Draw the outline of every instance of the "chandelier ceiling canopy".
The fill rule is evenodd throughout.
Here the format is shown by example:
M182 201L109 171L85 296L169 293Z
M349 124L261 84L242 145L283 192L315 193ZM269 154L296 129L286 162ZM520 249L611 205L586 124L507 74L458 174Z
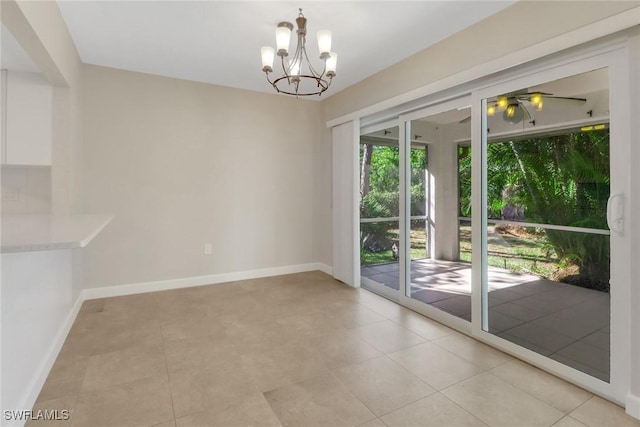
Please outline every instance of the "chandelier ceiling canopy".
M337 54L331 51L331 31L323 30L317 32L317 37L319 53L319 57L322 62L322 72L316 71L308 57L306 47L307 20L302 13L302 9L299 9L299 14L296 19L297 29L297 46L291 58L289 58L289 47L293 25L288 22L280 22L276 29L276 46L277 50L269 46L261 48L263 72L265 72L267 80L277 92L289 95L302 96L320 95L328 89L336 72ZM274 72L274 61L276 54L280 59L282 73L271 78L270 73Z

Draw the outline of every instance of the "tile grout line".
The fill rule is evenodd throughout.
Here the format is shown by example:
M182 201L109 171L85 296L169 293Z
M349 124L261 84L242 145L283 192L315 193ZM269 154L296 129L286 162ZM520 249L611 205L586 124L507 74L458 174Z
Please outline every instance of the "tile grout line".
M511 361L516 358L492 347L488 346L487 347L498 352L503 354L511 358L503 362L499 363L495 366L488 368L483 367L464 357L444 347L436 342L437 340L432 341L432 343L441 349L451 354L472 365L480 369L484 372L487 372L492 369L510 362ZM468 338L479 344L486 345L472 337L462 335L466 338ZM446 338L445 336L441 338Z
M592 396L591 396L579 405L569 413L565 416L569 416L583 406L592 399L597 396L592 394ZM583 424L585 424L588 426L590 426L590 424L586 424L586 423L574 417L570 417L575 419L578 421Z
M498 376L488 370L481 373L475 375L443 389L442 391L453 387L458 384L471 378L479 375L488 374L497 379L522 392L531 398L543 404L564 414L561 418L555 421L554 424L561 420L565 416L569 415L569 413L566 413L562 410L546 402L535 396L506 380ZM578 407L585 403L590 399L593 395L588 398L588 399L581 403ZM505 365L503 364L498 366Z
M87 366L84 371L83 376L83 378L79 389L78 392L75 397L74 402L73 413L75 413L77 408L79 399L80 399L80 395L82 392L82 385L83 385L86 378L86 373L88 369L91 357L88 358ZM72 427L74 423L74 420L72 416L70 426Z
M78 402L80 398L80 394L82 393L82 386L86 378L86 374L88 370L89 365L92 355L87 358L87 365L83 372L82 381L79 389L74 398L73 413L76 413ZM75 318L73 323L67 336L70 334L73 327L78 319L79 311ZM74 424L74 417L70 414L70 420L71 418L70 426L72 427ZM60 350L56 358L56 362L64 347L64 343ZM82 304L80 308L82 308ZM66 338L65 341L66 344ZM84 300L83 303L84 305ZM48 375L47 378L48 380Z
M450 385L447 386L441 389L438 389L434 386L428 383L427 381L423 380L414 373L406 368L402 367L409 371L413 375L417 377L422 381L435 390L439 393L462 382L481 374L488 372L488 370L481 368L474 364L472 364L473 366L483 370L480 372L459 380ZM467 363L471 364L471 363L452 352L439 346L438 347L447 352ZM389 357L393 361L396 363L399 363L397 362ZM397 352L404 351L404 349L399 351ZM426 343L421 343L424 344Z
M166 342L164 336L162 332L162 323L160 319L159 311L160 309L158 305L157 297L154 297L154 301L156 305L158 312L158 316L157 320L161 338L162 342L162 350L165 368L169 390L169 396L171 400L171 406L173 417L173 422L177 427L177 420L175 412L175 407L173 397L173 391L171 385L170 374L169 374L167 357L166 350Z
M330 375L340 384L359 402L372 414L373 414L374 418L368 420L363 423L359 424L362 425L379 418L379 416L364 402L360 399L357 395L348 385L344 383L334 374L332 370L328 370L329 375Z
M390 412L380 416L379 418L383 417L400 410L421 400L430 398L437 394L441 396L449 401L457 407L474 418L478 420L484 424L488 427L490 427L490 425L480 418L472 413L468 410L460 405L456 402L451 399L439 390L433 389L436 391L430 394L415 401L407 404ZM467 379L459 381L461 382ZM475 375L480 375L479 373ZM466 378L468 379L472 377Z
M517 385L492 373L491 370L496 369L494 368L487 372L511 385L512 386L525 393L560 411L565 413L565 416L570 416L568 415L596 395L577 386L574 386L584 391L590 395L587 398L577 406L569 412L565 412L561 409L549 403L543 401ZM564 382L564 380L549 373L544 371L540 371L545 374ZM526 364L535 369L539 369L532 365ZM515 359L521 362L519 359ZM574 384L568 383L572 385ZM498 365L503 366L504 365Z
M354 396L360 400L354 391L346 384L341 381L334 373L335 371L349 367L351 367L377 359L385 358L398 367L410 375L416 380L434 390L433 392L427 395L417 399L409 403L405 404L398 408L392 410L384 414L380 415L375 414L372 409L368 407L365 403L361 401L374 414L378 419L395 411L418 401L433 395L440 392L436 388L432 386L404 367L392 359L386 354L383 353L379 356L364 361L358 362L336 369L330 370L330 373L350 391Z
M483 423L488 427L490 426L490 424L479 417L460 405L456 402L444 394L439 392L441 395L449 401L453 403L454 405L478 420Z

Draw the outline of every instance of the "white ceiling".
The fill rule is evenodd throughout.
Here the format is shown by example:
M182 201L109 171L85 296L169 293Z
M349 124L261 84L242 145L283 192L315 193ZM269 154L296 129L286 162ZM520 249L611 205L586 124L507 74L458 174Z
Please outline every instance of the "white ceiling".
M329 29L333 34L332 50L338 53L337 75L327 95L333 94L509 6L516 1L353 1L349 2L315 1L282 2L260 1L67 1L58 0L58 4L83 62L93 64L265 92L274 92L261 71L260 48L266 45L275 46L275 25L281 21L294 22L300 6L308 20L308 51L312 61L317 57L316 30Z

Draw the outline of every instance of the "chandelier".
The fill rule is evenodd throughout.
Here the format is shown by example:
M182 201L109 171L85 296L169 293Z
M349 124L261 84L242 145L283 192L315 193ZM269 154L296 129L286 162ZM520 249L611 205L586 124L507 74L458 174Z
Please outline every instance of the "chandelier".
M263 72L265 72L267 80L277 92L289 95L302 96L320 95L328 89L336 72L337 54L331 51L331 31L323 30L317 32L318 46L323 66L322 72L317 72L312 65L308 57L306 49L306 26L307 20L302 13L302 9L299 9L299 14L296 20L297 28L297 44L294 55L289 59L289 46L293 25L288 22L280 22L276 29L276 41L277 51L268 46L261 48ZM276 53L280 58L282 69L282 74L272 80L269 74L273 72L274 61Z

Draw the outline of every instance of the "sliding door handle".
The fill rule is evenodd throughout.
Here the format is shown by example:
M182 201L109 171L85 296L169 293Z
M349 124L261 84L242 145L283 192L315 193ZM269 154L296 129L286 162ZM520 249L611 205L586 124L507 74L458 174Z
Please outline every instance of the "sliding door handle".
M624 229L624 195L621 193L617 193L611 195L608 200L607 205L607 222L610 230L619 233L623 233Z

